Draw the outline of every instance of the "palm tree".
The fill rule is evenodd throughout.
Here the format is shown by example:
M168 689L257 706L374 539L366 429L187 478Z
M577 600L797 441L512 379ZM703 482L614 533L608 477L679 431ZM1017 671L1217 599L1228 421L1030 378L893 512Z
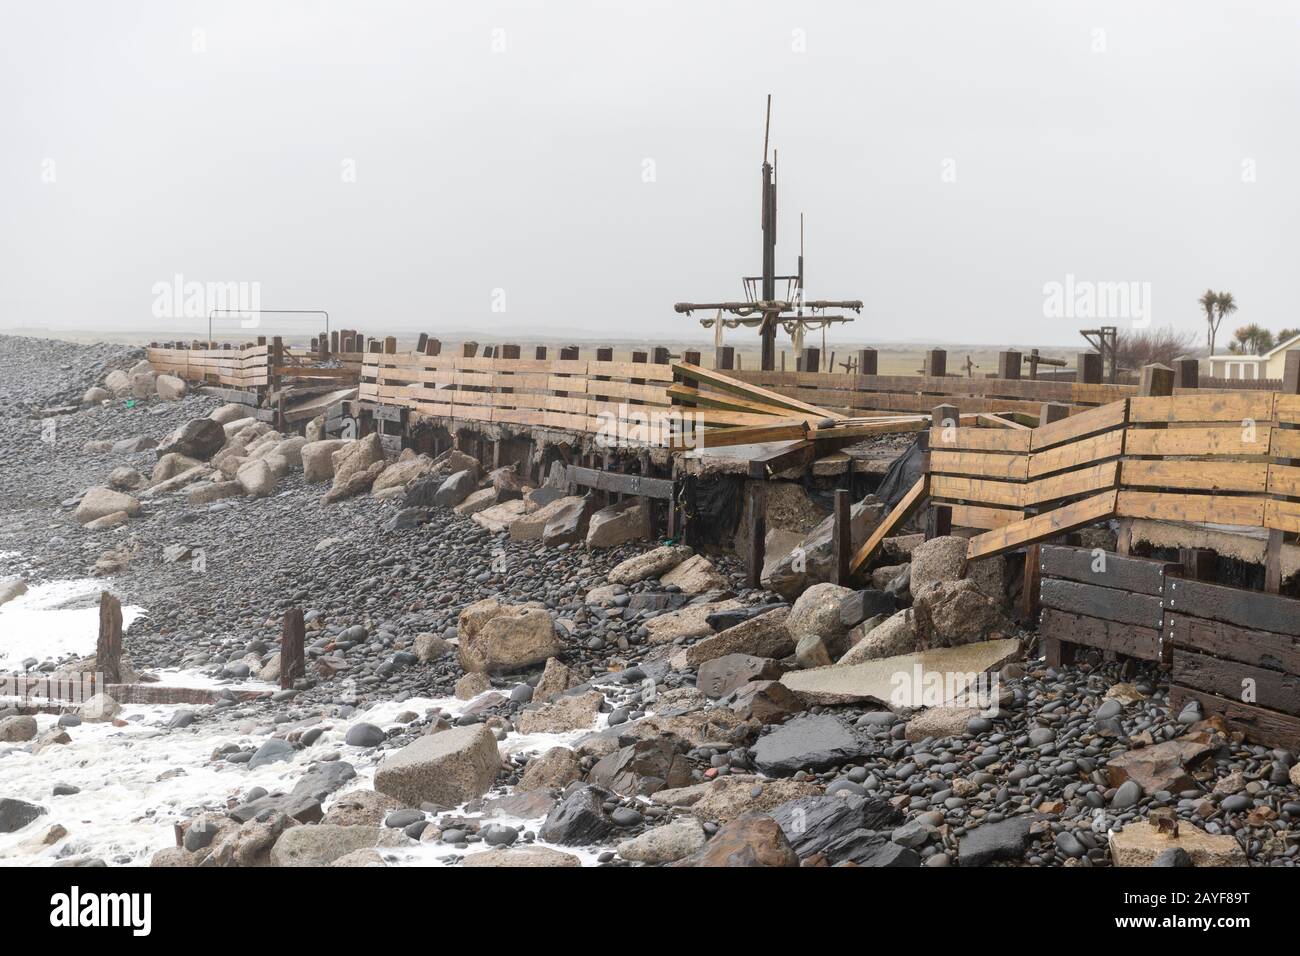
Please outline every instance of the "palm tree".
M1212 357L1215 349L1215 340L1218 324L1215 319L1215 312L1218 301L1218 294L1211 289L1207 289L1198 301L1205 311L1208 328L1208 337L1209 352Z
M1300 334L1300 328L1285 328L1278 331L1276 335L1276 344L1280 344L1284 343Z
M1215 296L1214 307L1217 317L1212 327L1215 332L1224 318L1236 312L1238 308L1231 292L1220 292ZM1211 355L1213 355L1213 336L1211 342Z
M1273 347L1274 342L1272 333L1256 324L1252 323L1234 330L1234 341L1231 351L1247 354L1261 355Z

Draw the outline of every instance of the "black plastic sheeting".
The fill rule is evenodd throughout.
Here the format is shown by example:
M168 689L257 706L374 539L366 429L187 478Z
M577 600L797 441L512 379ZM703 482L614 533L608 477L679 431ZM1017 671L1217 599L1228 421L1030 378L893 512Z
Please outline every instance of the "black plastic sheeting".
M687 543L697 548L712 549L730 549L743 511L744 503L744 478L736 476L718 476L706 478L687 476L682 482L679 500L687 531Z
M924 458L928 450L928 431L917 432L914 442L907 451L893 462L876 490L875 495L891 509L905 496L923 475Z

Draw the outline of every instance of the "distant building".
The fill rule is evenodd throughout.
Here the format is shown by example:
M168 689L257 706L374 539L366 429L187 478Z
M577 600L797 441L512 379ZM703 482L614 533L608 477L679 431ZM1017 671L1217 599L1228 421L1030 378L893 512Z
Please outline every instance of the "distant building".
M1281 379L1283 375L1286 352L1291 349L1300 349L1300 335L1296 335L1280 343L1262 355L1230 354L1215 355L1203 359L1204 374L1210 377L1234 380Z

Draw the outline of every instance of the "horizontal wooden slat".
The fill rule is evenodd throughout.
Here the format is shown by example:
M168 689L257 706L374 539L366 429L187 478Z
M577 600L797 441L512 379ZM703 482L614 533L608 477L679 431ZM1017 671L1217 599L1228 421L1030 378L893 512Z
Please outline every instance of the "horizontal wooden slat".
M1129 421L1135 423L1172 422L1269 422L1273 414L1273 392L1229 392L1165 397L1134 397L1129 399Z
M1251 703L1262 708L1279 711L1295 716L1300 714L1300 676L1217 658L1183 649L1176 648L1173 652L1173 665L1172 680L1178 684L1220 696L1241 698L1246 688L1250 689Z
M968 542L967 555L969 561L991 556L1068 532L1112 516L1115 510L1116 492L1112 490L1093 496L974 537Z
M1125 454L1132 455L1208 457L1213 456L1267 456L1270 445L1271 426L1261 425L1250 428L1235 426L1181 427L1162 429L1127 429L1125 443Z
M1124 452L1124 431L1116 430L1071 442L1048 450L1031 454L1029 464L1029 477L1036 477L1118 456Z
M1178 566L1167 562L1124 556L1104 551L1055 545L1043 545L1040 549L1040 570L1042 575L1148 595L1162 595L1167 572Z
M958 451L932 450L930 460L932 474L962 475L1024 481L1028 476L1028 457L1024 455L1005 455Z
M1300 750L1300 718L1277 712L1176 684L1170 687L1170 701L1173 711L1178 712L1190 701L1196 700L1205 714L1223 716L1231 729L1242 732L1250 742L1294 751Z
M999 528L1023 519L1024 511L1017 509L1008 509L956 504L951 506L951 524L955 527L985 530Z
M1300 674L1300 637L1244 628L1220 621L1208 620L1167 610L1164 622L1164 636L1166 644L1186 648L1262 668Z
M1162 605L1160 595L1144 594L1057 578L1044 577L1041 581L1040 602L1043 607L1160 631L1162 625Z
M1249 527L1263 527L1265 500L1254 498L1134 491L1122 490L1119 495L1116 513L1122 517L1178 522L1211 523Z
M1150 487L1212 491L1264 493L1268 483L1269 465L1263 462L1148 460L1127 459L1122 463L1121 482L1124 487Z
M1300 637L1300 601L1264 592L1243 590L1199 581L1169 578L1166 584L1164 604L1166 608L1178 613L1223 622L1245 628Z
M1038 451L1094 434L1123 426L1127 420L1127 401L1118 401L1098 408L1085 411L1062 420L1035 428L1031 434L1031 451Z
M1045 606L1040 613L1039 632L1041 636L1072 644L1077 644L1151 661L1160 660L1160 630L1153 628L1135 626L1085 615L1069 613Z
M1030 445L1031 431L994 428L948 428L936 427L930 429L930 447L932 451L956 451L961 450L1018 453L1028 452Z

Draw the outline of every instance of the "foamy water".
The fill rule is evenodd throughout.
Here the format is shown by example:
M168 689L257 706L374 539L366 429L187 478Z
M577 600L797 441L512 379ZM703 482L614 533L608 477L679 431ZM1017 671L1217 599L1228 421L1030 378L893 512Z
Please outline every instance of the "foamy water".
M456 717L474 702L448 698L413 698L378 703L345 719L320 718L325 731L311 747L294 753L292 759L256 768L210 759L214 751L229 744L255 748L271 735L241 732L259 718L239 722L237 717L219 724L201 719L188 728L168 730L166 724L178 710L205 710L191 705L124 705L119 716L127 725L88 722L66 729L72 743L46 746L38 755L26 752L21 744L0 744L0 794L45 806L49 812L16 833L0 835L0 865L47 865L65 857L99 856L111 864L147 865L154 852L175 845L173 826L206 809L224 809L228 799L239 799L254 787L288 792L316 761L333 751L355 767L358 774L324 804L350 791L372 788L379 752L345 745L346 730L361 721L392 729L403 710L421 714L435 707ZM70 609L60 606L79 599L97 598L103 582L82 580L33 585L28 593L0 608L0 670L13 668L26 656L43 660L93 653L98 625L98 607ZM462 851L438 842L382 849L385 858L403 865L444 865L447 858L491 850L481 841ZM590 729L558 734L511 734L499 744L503 756L542 752L554 746L570 746L580 737L605 725L608 716L601 714ZM194 670L157 671L162 686L218 687L216 679ZM69 832L52 846L32 846L57 823ZM536 831L543 821L496 817L492 821ZM597 853L570 847L553 847L593 865ZM36 715L40 734L56 726L56 715ZM51 791L57 783L81 788L77 794L54 797ZM244 681L233 689L276 689L265 682ZM123 607L124 626L144 609ZM510 788L500 788L491 795L506 795Z

